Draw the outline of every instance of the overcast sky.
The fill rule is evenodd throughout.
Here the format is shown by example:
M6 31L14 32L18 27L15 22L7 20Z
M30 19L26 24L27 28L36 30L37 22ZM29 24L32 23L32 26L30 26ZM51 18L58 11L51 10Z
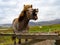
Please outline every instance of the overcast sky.
M32 4L33 6L33 8L38 8L39 10L38 16L38 20L35 22L40 21L48 21L56 19L60 19L60 15L59 17L60 13L60 0L0 0L0 24L11 23L12 23L12 21L13 19L18 17L23 8L23 5L26 4Z

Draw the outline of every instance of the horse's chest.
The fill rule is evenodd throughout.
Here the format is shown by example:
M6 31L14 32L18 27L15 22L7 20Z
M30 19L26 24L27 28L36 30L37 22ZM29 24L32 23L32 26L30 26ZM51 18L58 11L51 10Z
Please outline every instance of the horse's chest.
M18 30L25 30L27 28L27 24L25 24L24 22L22 23L17 24L17 26Z

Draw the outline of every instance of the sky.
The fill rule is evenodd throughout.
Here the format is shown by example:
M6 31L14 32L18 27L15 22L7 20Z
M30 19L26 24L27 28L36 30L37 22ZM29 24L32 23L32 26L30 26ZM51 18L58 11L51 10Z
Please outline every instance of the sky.
M12 23L13 19L18 17L23 8L24 4L32 4L33 6L33 8L38 8L39 12L38 13L38 20L32 22L36 22L47 21L58 19L60 19L60 15L59 17L60 13L60 0L0 0L0 24L3 24Z

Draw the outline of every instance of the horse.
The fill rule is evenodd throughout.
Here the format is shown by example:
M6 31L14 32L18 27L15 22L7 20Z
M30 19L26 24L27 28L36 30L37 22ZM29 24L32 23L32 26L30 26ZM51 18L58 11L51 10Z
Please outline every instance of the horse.
M38 19L37 15L38 11L38 9L34 9L33 10L32 5L24 5L24 8L19 16L19 17L14 19L12 24L13 30L13 31L15 34L18 33L28 32L29 28L29 25L28 24L30 20L37 20ZM16 44L16 38L15 40L16 36L13 36L14 44ZM21 44L21 39L19 37L19 42L17 43ZM27 41L27 39L24 40Z

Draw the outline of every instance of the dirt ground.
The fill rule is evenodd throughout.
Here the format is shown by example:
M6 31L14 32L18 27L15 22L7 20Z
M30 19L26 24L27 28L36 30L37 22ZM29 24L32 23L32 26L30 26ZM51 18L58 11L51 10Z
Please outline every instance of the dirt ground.
M22 45L55 45L55 40L43 40L36 39L32 40L29 42L21 44ZM18 44L17 43L17 45L18 45Z
M43 40L36 43L32 44L33 45L55 45L55 40L45 40L43 41Z

